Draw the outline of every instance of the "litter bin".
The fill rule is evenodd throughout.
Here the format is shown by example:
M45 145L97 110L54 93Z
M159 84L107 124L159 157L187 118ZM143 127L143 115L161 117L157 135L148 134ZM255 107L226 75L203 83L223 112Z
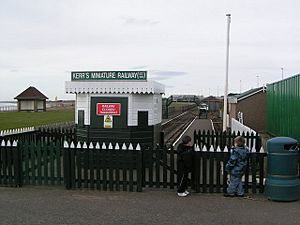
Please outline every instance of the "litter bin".
M294 201L299 199L300 195L300 182L298 174L298 164L299 160L298 141L294 139L287 137L277 137L271 139L267 141L267 158L268 162L267 171L267 175L265 191L266 196L271 200L280 201Z

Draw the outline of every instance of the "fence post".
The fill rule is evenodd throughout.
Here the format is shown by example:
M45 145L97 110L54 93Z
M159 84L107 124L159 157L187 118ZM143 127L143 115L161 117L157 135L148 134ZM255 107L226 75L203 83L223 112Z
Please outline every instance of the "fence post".
M146 167L145 160L145 155L144 151L147 149L142 145L142 149L140 150L141 154L141 158L142 162L141 161L142 171L142 175L141 173L142 179L142 187L145 187L146 185L146 169L145 165Z
M251 160L251 167L252 183L252 193L256 193L257 184L256 180L256 176L257 164L258 154L254 153L252 153L252 157L250 158Z
M143 175L143 167L142 165L143 161L142 163L143 158L142 154L142 150L137 147L136 146L137 155L138 153L137 162L137 192L142 192L143 178L144 180Z
M200 145L199 144L197 133L195 129L193 133L193 137L194 143L192 144L196 145Z
M167 148L168 147L164 146L162 148L162 157L161 159L163 164L162 166L163 172L162 176L163 174L163 188L167 188L167 165L168 167L167 163L168 165L167 154Z
M14 172L15 186L18 187L22 187L22 168L22 161L21 156L22 158L21 150L22 149L18 146L16 141L14 141L13 144L13 154L14 160L13 158L14 166Z
M253 161L250 159L252 156L252 154L250 154L250 156L247 160L247 165L244 177L245 179L245 186L244 184L245 193L248 193L249 191L249 183L250 167L250 163Z
M200 173L201 157L201 153L202 152L198 151L196 153L195 151L194 164L194 177L193 175L194 181L193 181L195 188L195 190L198 194L200 191Z
M264 192L264 183L263 185L264 177L264 162L265 156L268 154L264 153L257 153L259 158L259 170L260 168L259 177L259 192L262 193ZM299 168L300 170L300 167Z
M228 174L226 170L225 169L226 163L228 162L230 155L230 153L228 152L223 152L223 193L226 193L227 191L227 176Z
M174 180L175 175L175 171L174 173L175 167L175 156L176 150L175 152L174 148L172 144L170 151L170 188L173 189L174 189L175 183L175 178Z
M164 137L164 132L160 132L160 135L159 144L162 148L163 147L165 142Z
M256 139L254 139L255 141L255 146L256 152L259 152L262 145L262 142L260 137L258 133L257 132L254 138Z
M64 176L64 180L66 188L67 189L71 189L71 185L70 172L70 151L69 144L66 142L64 142L63 151L63 160Z
M161 151L160 148L157 146L155 146L155 170L156 188L160 188L160 163L161 153L160 155Z

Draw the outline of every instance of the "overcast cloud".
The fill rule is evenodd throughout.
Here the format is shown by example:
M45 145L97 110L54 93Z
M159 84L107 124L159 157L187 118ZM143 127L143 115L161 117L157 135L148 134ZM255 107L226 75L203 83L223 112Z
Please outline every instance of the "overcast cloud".
M241 1L227 0L191 0L187 1L177 0L130 0L126 1L122 0L63 0L2 0L0 10L1 39L0 44L0 100L11 100L29 86L35 86L52 101L56 96L60 99L74 99L74 95L65 95L64 82L71 79L71 71L132 70L147 70L149 79L156 80L166 85L166 97L172 94L186 94L221 95L224 91L226 35L226 14L231 13L232 17L230 39L229 92L245 91L263 84L275 82L281 79L281 67L284 67L284 78L300 73L300 13L300 0L245 0Z

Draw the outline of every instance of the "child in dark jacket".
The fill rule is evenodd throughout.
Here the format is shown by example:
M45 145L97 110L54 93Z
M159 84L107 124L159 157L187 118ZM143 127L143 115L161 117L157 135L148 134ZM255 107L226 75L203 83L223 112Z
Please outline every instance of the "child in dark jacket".
M234 197L235 195L239 197L243 197L244 195L244 191L242 182L242 178L245 173L246 168L247 164L247 159L249 155L249 150L245 145L245 140L243 137L239 136L234 139L234 141L235 147L233 148L229 159L225 167L225 169L230 175L230 180L229 185L227 189L227 193L223 195L226 197Z
M188 183L188 176L189 172L192 172L193 168L193 153L194 151L191 137L186 135L182 139L182 143L179 144L177 150L177 156L178 180L178 188L177 193L179 197L184 197L188 195L190 193L187 191Z

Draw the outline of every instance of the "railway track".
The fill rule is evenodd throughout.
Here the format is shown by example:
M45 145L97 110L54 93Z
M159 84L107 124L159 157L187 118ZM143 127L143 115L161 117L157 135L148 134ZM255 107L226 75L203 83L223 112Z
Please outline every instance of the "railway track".
M198 112L197 107L196 109L192 109L185 112L169 120L162 124L162 132L164 132L164 144L168 147L172 145L173 143L181 134L192 121L198 116Z

